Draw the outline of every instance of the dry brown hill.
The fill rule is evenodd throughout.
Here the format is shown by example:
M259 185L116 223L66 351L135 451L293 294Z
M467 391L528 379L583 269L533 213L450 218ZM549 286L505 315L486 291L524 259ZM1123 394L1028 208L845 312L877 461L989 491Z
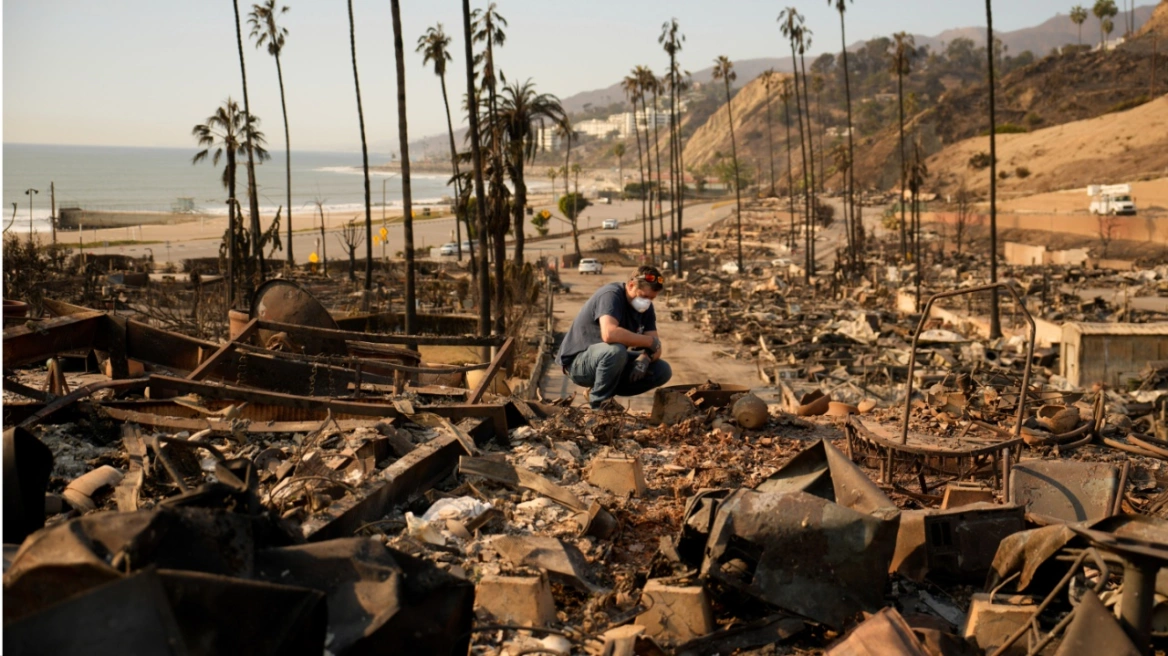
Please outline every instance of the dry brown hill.
M998 188L1003 198L1020 195L1083 187L1089 184L1111 184L1168 176L1168 96L1164 96L1135 108L1021 134L1000 134L997 139L998 167L1000 177ZM929 158L927 164L931 174L930 187L942 190L952 190L964 179L969 188L980 195L988 189L989 169L972 167L970 161L976 154L988 152L988 136L967 139L947 147Z
M1150 95L1153 65L1152 53L1126 47L1108 52L1073 52L1051 55L1005 76L998 87L996 102L998 130L1036 130L1099 116L1147 101ZM952 90L944 94L937 105L910 120L908 131L920 140L926 153L935 153L949 145L986 132L988 128L988 93L985 83ZM863 147L857 150L857 179L868 188L888 189L899 183L898 135L894 125L881 134L864 140ZM1156 56L1155 69L1162 71L1156 93L1162 93L1168 86L1168 53L1165 48Z

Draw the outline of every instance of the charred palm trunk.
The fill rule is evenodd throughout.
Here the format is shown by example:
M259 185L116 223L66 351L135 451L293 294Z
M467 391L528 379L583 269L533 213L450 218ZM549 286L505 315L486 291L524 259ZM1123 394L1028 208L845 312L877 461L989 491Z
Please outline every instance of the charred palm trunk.
M657 192L658 205L657 212L660 234L663 237L661 253L663 257L669 257L667 250L666 232L664 228L664 213L661 205L662 201L662 173L660 163L660 149L658 125L658 94L655 86L653 92L654 105L653 126L653 143L656 161L655 165L657 178L655 188ZM672 271L672 260L667 264L667 268Z
M362 151L364 182L364 196L366 239L366 261L364 286L366 291L372 290L372 230L371 199L368 158L368 153L360 91L355 42L355 26L352 8L352 0L348 0L348 11L349 15L351 52L358 111ZM254 224L258 227L258 221Z
M238 4L238 0L233 0L237 41L241 72L244 103L245 123L244 141L247 158L247 170L251 234L252 255L258 268L257 272L260 279L264 277L264 265L262 257L262 246L260 238L261 233L255 173L252 135L254 128L250 110L242 36Z
M410 164L408 145L408 132L404 54L400 13L400 0L391 0L396 70L399 143L401 158L401 177L403 204L403 223L405 266L405 295L404 332L409 336L417 331L417 314L416 283Z
M859 235L862 228L862 213L858 215L855 200L855 167L852 107L850 91L850 72L848 66L848 58L844 14L841 10L840 15L843 50L842 54L845 78L845 88L848 134L848 150L849 164L846 178L845 211L849 218L849 227L851 258L854 271L858 266L860 257Z
M487 260L487 228L485 219L486 205L482 167L477 96L474 83L475 79L469 0L462 0L462 7L465 44L465 58L470 137L476 203L476 222L479 244L479 336L489 336L491 327L490 312L490 289L489 270Z
M901 261L907 259L908 253L906 216L906 206L904 195L906 184L906 163L904 129L903 78L902 70L903 62L899 53L897 63L898 95L899 135L900 167L900 182L898 200L900 207L900 233Z
M809 275L814 276L817 268L816 257L816 236L818 217L818 206L815 182L814 155L812 151L809 158L809 181L808 186L810 198L809 208L810 212L808 246ZM805 63L804 51L800 51L800 58L801 75L803 84L804 104L807 110L808 146L810 152L813 148L814 138L811 119L811 109Z
M808 163L806 139L805 137L799 89L799 78L798 67L793 65L793 90L796 103L796 117L799 129L802 170L801 182L802 182L804 202L804 242L805 252L804 256L805 282L810 284L812 266L810 261L811 253L809 237L811 232L810 228L812 212L807 175ZM795 41L791 40L793 62L797 60L797 51Z

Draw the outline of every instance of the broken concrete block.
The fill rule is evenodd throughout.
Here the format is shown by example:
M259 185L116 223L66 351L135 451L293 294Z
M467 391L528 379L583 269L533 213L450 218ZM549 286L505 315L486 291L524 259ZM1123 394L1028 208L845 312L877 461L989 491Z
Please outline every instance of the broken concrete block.
M993 598L987 593L975 593L971 599L965 627L962 634L966 638L974 638L979 648L989 653L994 651L1001 645L1019 628L1029 621L1037 607L1032 598L1024 595L999 595ZM1019 640L1005 653L1009 656L1027 654L1026 640Z
M644 496L647 491L642 465L638 458L632 457L616 457L610 456L597 458L592 461L588 479L590 483L619 496Z
M476 586L475 603L477 608L484 610L500 622L531 626L546 626L556 620L556 609L549 582L545 573L538 576L509 576L487 575Z
M679 644L712 632L715 628L711 608L705 590L700 586L670 586L659 580L648 580L642 592L642 604L648 609L636 618L636 624L644 626L646 635L668 644Z
M637 638L645 634L645 627L635 624L616 627L605 632L601 637L604 642L603 654L614 656L634 656Z
M654 391L653 406L649 422L654 425L664 424L672 425L696 415L698 411L691 398L682 392L677 390L665 388L659 388Z
M978 483L962 482L950 482L946 487L941 508L949 509L981 502L994 503L994 493L989 487Z

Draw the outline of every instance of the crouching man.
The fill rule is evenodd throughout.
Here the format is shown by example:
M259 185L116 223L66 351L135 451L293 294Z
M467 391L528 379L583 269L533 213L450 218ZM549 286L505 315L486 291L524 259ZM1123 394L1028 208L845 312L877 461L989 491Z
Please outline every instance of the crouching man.
M636 396L660 386L671 380L671 367L662 359L662 345L657 332L655 311L652 302L663 288L665 282L657 268L642 265L628 282L605 284L589 299L573 322L560 348L558 359L565 372L576 384L590 389L589 402L594 409L615 396Z

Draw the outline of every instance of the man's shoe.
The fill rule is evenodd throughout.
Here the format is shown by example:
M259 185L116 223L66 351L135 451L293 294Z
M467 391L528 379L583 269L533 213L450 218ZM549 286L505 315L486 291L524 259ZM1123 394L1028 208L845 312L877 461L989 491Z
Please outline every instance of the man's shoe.
M610 398L600 402L591 402L590 405L593 410L599 412L609 414L623 414L626 412L626 408L618 401L614 398Z

